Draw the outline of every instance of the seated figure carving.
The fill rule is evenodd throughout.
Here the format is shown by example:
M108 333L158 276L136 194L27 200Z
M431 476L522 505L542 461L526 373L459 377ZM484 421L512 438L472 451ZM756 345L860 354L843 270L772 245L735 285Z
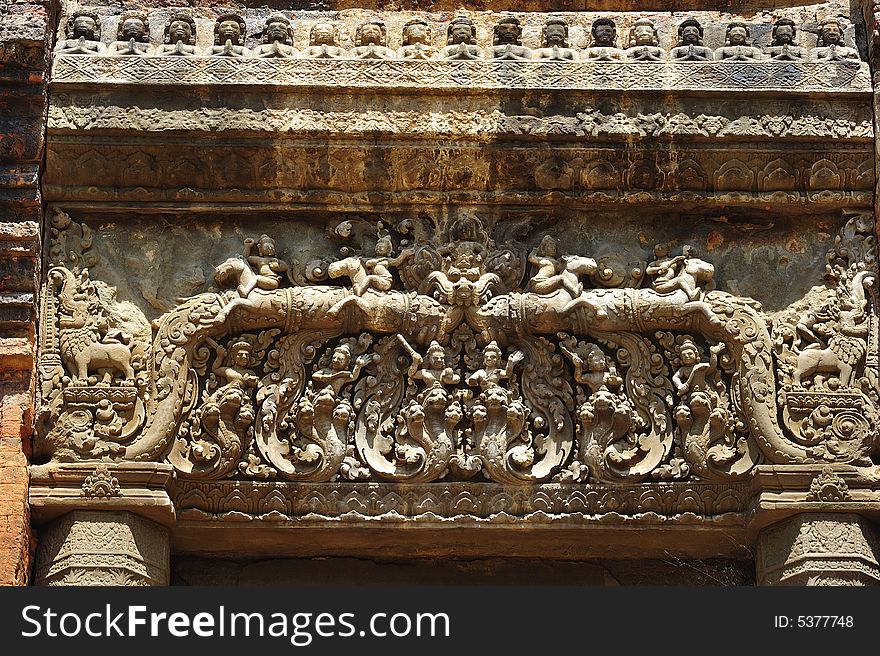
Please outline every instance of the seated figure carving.
M761 49L752 45L750 30L746 24L741 22L732 22L727 25L725 45L715 50L715 59L719 61L760 61L764 59L764 55Z
M153 54L153 50L149 43L149 33L146 15L139 11L125 12L120 18L117 30L117 40L111 43L108 48L108 54L115 56L143 56Z
M298 56L299 52L292 46L294 36L292 26L289 19L283 13L273 13L266 20L262 35L262 44L256 47L252 52L252 56L260 58L292 58Z
M447 29L447 46L440 51L440 58L447 60L469 60L480 59L483 55L482 51L476 44L476 38L477 32L475 24L469 19L465 17L459 17L452 20Z
M403 59L430 59L437 53L431 46L431 31L426 21L417 18L409 21L404 24L402 31L402 46L397 52L397 57Z
M568 24L565 20L557 18L549 18L542 29L542 47L533 52L533 58L538 59L569 61L578 60L578 54L576 50L570 47L568 38L569 34Z
M356 45L350 52L351 57L357 59L395 59L395 51L387 47L387 31L384 23L377 20L365 22L356 29L355 40Z
M213 46L208 49L205 54L211 56L236 57L244 57L251 54L250 50L244 46L246 34L246 26L243 18L236 14L230 13L221 15L215 22L214 33L215 37Z
M714 61L714 54L712 49L703 45L702 41L704 30L700 23L695 19L686 19L678 27L679 44L670 51L670 60L679 61Z
M160 56L194 56L199 54L195 45L196 33L196 27L194 19L188 13L180 12L175 12L169 18L164 27L164 44L158 48L156 54Z
M808 50L796 44L796 27L793 20L785 18L780 18L775 23L772 30L772 43L766 51L770 59L780 61L792 61L803 60L808 57Z
M630 30L629 48L624 53L629 60L642 61L665 61L666 53L659 45L659 36L653 21L647 18L639 18Z
M60 41L56 47L56 51L60 54L83 54L88 55L105 54L107 49L100 39L101 35L100 24L97 14L89 11L77 11L68 20L66 31L67 38Z
M812 60L829 61L846 60L850 59L859 60L860 56L857 50L844 45L843 29L838 20L834 18L830 18L821 23L817 43L817 47L810 50L809 55Z
M613 20L606 18L601 18L594 21L591 27L592 45L585 51L583 59L586 61L619 61L625 59L624 51L616 46L616 25Z
M310 32L310 44L304 52L305 56L310 58L337 59L343 58L347 55L347 51L338 45L338 28L333 24L325 21L316 23L312 28Z
M532 58L532 50L522 45L522 27L517 17L509 16L500 19L493 29L494 35L493 45L490 50L489 58L495 60L526 60Z

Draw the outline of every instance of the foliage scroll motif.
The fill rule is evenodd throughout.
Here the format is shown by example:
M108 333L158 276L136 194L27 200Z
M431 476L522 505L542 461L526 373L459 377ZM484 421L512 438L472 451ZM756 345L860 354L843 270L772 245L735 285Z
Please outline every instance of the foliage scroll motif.
M825 282L789 308L769 317L757 302L715 289L715 267L686 246L678 254L659 244L653 261L628 266L564 252L552 235L523 243L532 227L523 221L491 223L463 211L443 220L408 219L391 226L355 218L330 226L329 236L340 244L340 256L298 265L281 259L270 236L246 240L243 253L216 266L214 290L188 297L145 329L108 288L90 279L84 256L61 258L49 272L44 298L48 326L43 336L41 449L56 460L167 460L186 479L228 478L320 482L375 480L415 484L481 478L511 486L547 482L735 481L744 478L757 463L870 463L877 447L878 406L875 245L871 219L856 215L846 224L828 255ZM61 220L56 242L78 227Z

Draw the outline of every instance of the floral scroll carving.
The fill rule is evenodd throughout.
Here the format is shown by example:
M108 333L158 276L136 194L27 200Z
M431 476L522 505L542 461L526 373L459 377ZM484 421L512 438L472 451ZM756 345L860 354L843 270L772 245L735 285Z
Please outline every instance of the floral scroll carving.
M636 266L565 252L551 235L530 235L528 223L487 222L463 210L443 220L410 218L393 225L352 218L331 226L327 234L340 246L339 256L300 264L282 259L271 236L246 239L243 250L216 267L216 289L189 297L153 322L149 336L125 334L116 297L92 282L79 257L51 268L44 296L50 326L44 335L42 449L56 460L109 459L171 462L182 479L244 478L316 482L375 480L412 483L480 478L512 486L543 482L736 481L761 462L867 464L876 451L878 379L868 360L876 362L876 264L872 220L860 214L846 224L828 255L825 282L789 308L770 316L756 301L716 289L715 266L685 246L679 253L658 245L654 261Z

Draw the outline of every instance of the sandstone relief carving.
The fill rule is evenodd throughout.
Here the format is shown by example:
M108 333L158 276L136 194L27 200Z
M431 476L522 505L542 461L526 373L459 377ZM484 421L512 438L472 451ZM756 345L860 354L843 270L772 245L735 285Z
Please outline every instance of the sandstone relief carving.
M269 16L256 48L248 49L245 18L240 14L225 13L215 19L213 45L203 49L196 48L196 23L190 12L176 11L165 24L164 44L153 50L149 40L148 16L140 11L128 11L118 19L117 38L109 47L101 42L100 19L96 13L81 10L71 15L68 21L65 39L59 39L57 54L98 55L138 54L149 55L183 54L216 57L265 58L267 52L280 53L271 56L285 58L413 60L480 60L522 62L535 60L625 63L629 61L667 62L671 63L724 61L729 62L794 61L839 62L862 60L858 50L844 42L844 26L836 17L821 21L816 47L808 49L795 45L796 23L788 17L772 18L772 41L760 46L751 42L751 25L741 21L730 22L726 27L725 43L714 51L703 43L704 27L695 17L688 17L672 27L677 31L678 43L667 53L660 45L660 32L650 17L637 18L626 36L626 50L619 47L617 25L612 17L601 17L592 21L587 44L569 44L567 19L551 16L543 22L538 43L523 43L523 22L518 16L502 16L492 28L492 44L479 45L477 25L466 15L457 15L446 26L447 44L439 53L432 45L431 25L426 18L413 18L404 24L398 51L389 47L385 22L376 18L353 26L353 47L348 51L339 44L339 21L322 19L311 25L309 46L303 53L292 47L298 26L295 16L276 11ZM172 37L169 27L180 20L184 23L175 26ZM141 47L130 48L132 40Z
M91 55L97 55L106 54L107 46L101 42L100 24L96 13L88 11L78 11L71 15L67 23L66 32L66 39L59 40L55 50L60 54Z
M91 249L86 229L57 212L48 251L53 262L45 283L38 452L59 461L101 459L171 462L182 479L239 478L319 482L375 480L414 484L480 478L512 486L541 482L737 481L760 462L869 464L877 450L878 404L875 240L870 215L855 215L841 230L827 256L824 283L784 310L768 315L756 301L717 289L715 265L689 247L657 246L653 262L630 264L562 252L552 234L530 234L528 224L489 223L464 208L439 219L417 216L387 224L350 216L327 231L340 255L303 264L280 256L272 236L246 238L243 250L216 266L216 289L190 296L150 323L103 282L93 281L86 265Z
M222 15L216 19L214 30L214 45L205 51L204 55L211 56L234 57L244 57L252 54L250 50L244 46L246 35L246 25L243 17L237 14L230 13Z
M267 17L262 34L262 44L256 47L252 52L253 57L268 58L276 57L287 58L297 57L301 54L292 46L293 40L293 30L289 19L283 13L277 12Z
M157 56L197 56L199 52L195 45L196 35L196 22L190 14L183 12L175 12L169 18L164 27L164 34L163 45L159 46L156 52Z
M149 42L148 20L144 12L134 11L125 13L120 17L117 34L117 40L111 43L108 48L108 54L116 56L147 56L155 54Z

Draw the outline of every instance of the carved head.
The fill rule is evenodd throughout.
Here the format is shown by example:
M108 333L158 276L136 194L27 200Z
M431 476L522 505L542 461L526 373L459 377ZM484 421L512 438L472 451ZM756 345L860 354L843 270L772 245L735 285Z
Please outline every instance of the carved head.
M196 25L192 16L187 13L181 12L175 12L169 18L164 27L164 44L176 44L178 41L191 46L195 45L196 33Z
M386 28L384 23L377 20L362 23L357 29L355 35L355 43L360 46L372 45L386 46Z
M630 30L629 47L644 46L655 46L659 45L659 37L658 32L652 21L647 18L639 18Z
M476 40L477 30L475 25L469 18L463 17L457 17L451 21L447 29L447 44L450 45L463 43L471 45L476 44Z
M587 370L594 373L603 372L607 369L607 361L604 353L596 344L588 343L586 349L587 347L586 360Z
M292 26L290 21L283 13L277 12L267 17L262 34L262 43L267 44L277 42L292 46L294 36Z
M276 254L276 244L274 239L265 234L262 234L256 243L258 254L264 257L274 257Z
M840 45L843 41L843 29L839 21L835 18L830 18L823 21L820 25L817 42L817 46L821 47L831 45Z
M679 45L703 45L702 40L704 31L700 23L695 19L690 18L683 21L678 27Z
M606 18L600 18L593 22L591 28L591 33L593 40L593 45L601 47L614 47L616 39L616 25L613 20Z
M493 340L484 348L483 357L485 367L490 368L495 368L500 363L502 352L496 341Z
M772 45L776 46L787 45L794 45L796 37L796 27L793 20L786 18L779 18L773 26L772 31Z
M338 371L347 369L350 365L352 354L350 345L343 343L336 347L333 352L331 362L331 368Z
M751 45L750 31L746 23L740 22L730 22L726 29L726 44L732 46L747 46Z
M569 31L568 25L565 20L558 18L550 18L545 23L542 29L542 47L569 47L568 39Z
M558 254L558 244L555 238L550 235L545 235L542 239L537 248L537 253L540 255L550 257L556 257Z
M100 41L101 35L101 29L99 17L95 12L87 11L77 11L69 18L66 31L68 38L75 39L83 38L92 41Z
M386 234L379 237L376 244L375 251L376 255L383 257L386 257L390 255L393 249L393 243L390 236Z
M214 29L214 44L220 46L224 45L227 41L231 41L233 45L240 46L244 44L246 33L246 25L244 19L237 14L232 13L228 13L220 16L216 19Z
M494 45L521 45L522 28L519 20L515 17L511 16L501 18L493 28L494 38Z
M327 22L318 22L311 28L310 35L310 45L319 45L338 46L338 29L334 24Z
M149 43L149 36L148 21L146 15L139 11L130 11L122 14L119 20L117 31L117 41L129 41L133 38L136 42L143 43Z
M431 41L431 32L427 22L421 19L416 18L411 20L404 24L402 31L402 45L413 45L417 43L428 45Z
M228 355L227 357L229 362L240 367L245 367L249 365L251 361L252 345L248 342L244 340L238 340L229 347Z
M427 353L427 362L429 367L437 369L445 366L445 349L440 345L438 341L434 340L430 344Z
M688 366L696 364L699 360L699 348L692 337L685 335L678 347L678 351L679 357L683 365Z

